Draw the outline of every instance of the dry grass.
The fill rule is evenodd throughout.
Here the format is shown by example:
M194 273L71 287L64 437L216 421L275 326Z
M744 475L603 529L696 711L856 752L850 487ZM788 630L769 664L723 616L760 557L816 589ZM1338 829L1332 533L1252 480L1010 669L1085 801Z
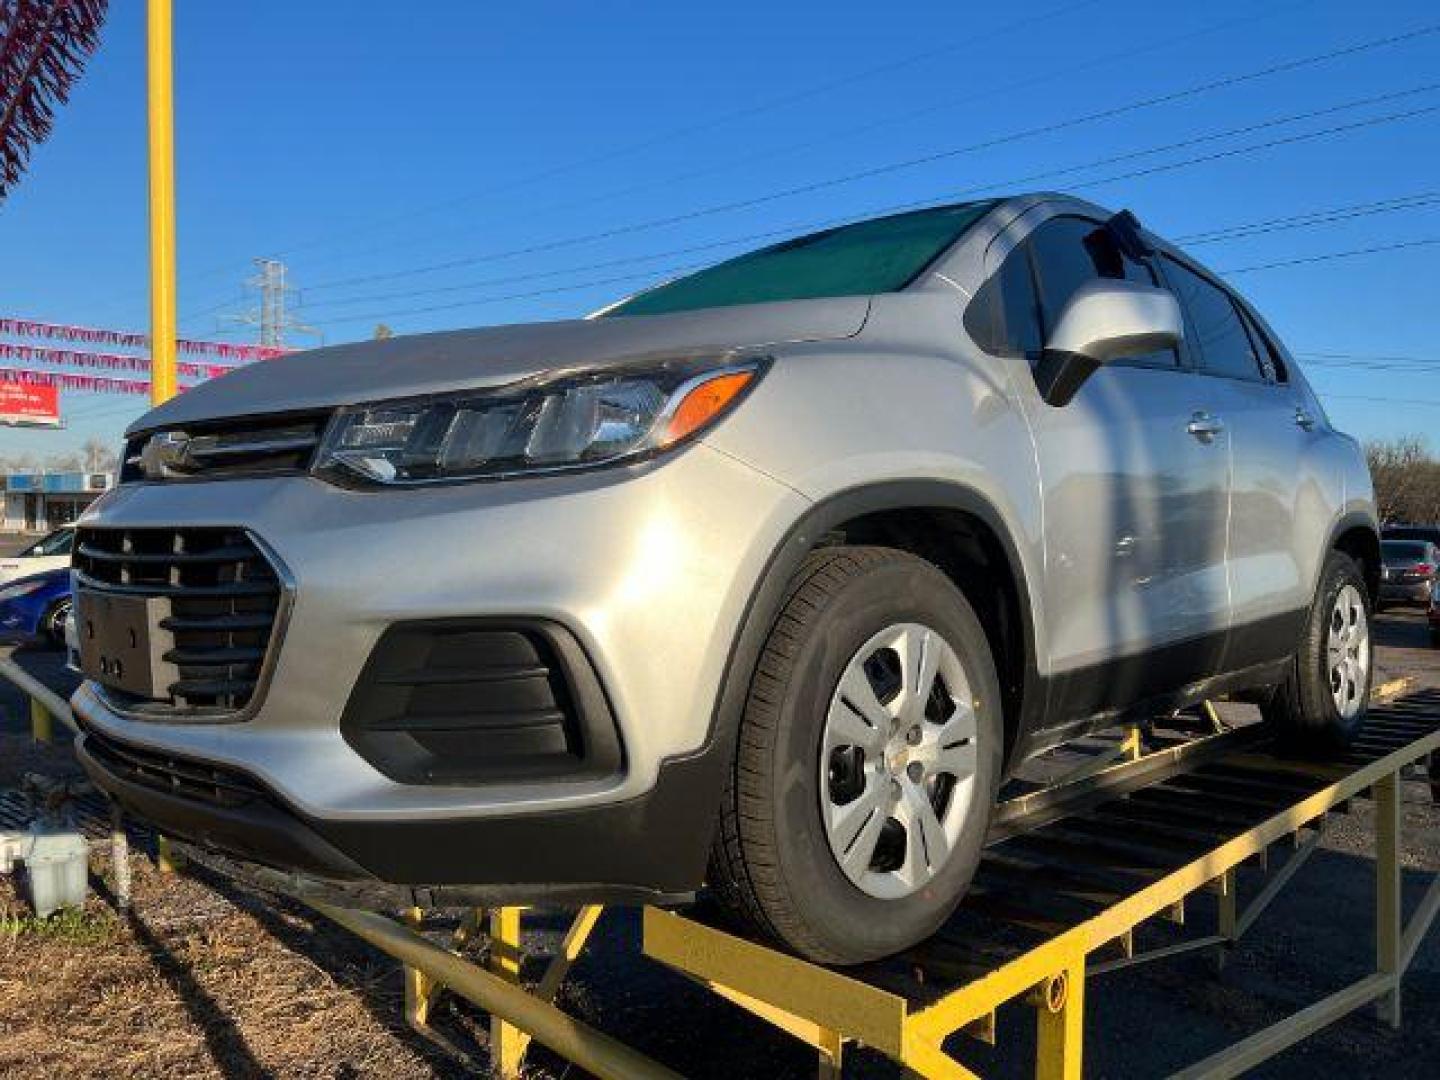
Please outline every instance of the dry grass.
M84 909L41 922L30 917L10 878L0 878L0 1074L48 1077L314 1077L323 1076L432 1077L456 1071L449 1062L438 1059L402 1024L400 975L396 964L314 915L243 893L226 894L194 877L161 875L137 855L133 861L134 916L118 916L102 898L94 895ZM108 869L103 851L92 854L92 872L102 879Z

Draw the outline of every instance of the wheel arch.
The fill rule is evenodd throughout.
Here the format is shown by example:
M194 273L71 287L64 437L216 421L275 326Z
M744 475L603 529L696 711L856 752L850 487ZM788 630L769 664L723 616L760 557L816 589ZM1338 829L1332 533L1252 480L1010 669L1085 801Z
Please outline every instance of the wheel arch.
M717 698L712 730L728 763L754 669L787 596L789 583L807 555L826 544L854 542L877 543L906 550L936 563L977 608L1000 672L1005 718L1007 764L1023 732L1037 727L1044 711L1043 689L1038 673L1034 618L1028 583L1020 553L1000 511L981 493L968 485L935 480L897 480L864 485L842 491L815 503L791 528L772 555L754 589L731 648ZM953 553L943 541L962 540ZM972 558L978 549L983 561Z
M1360 566L1372 604L1378 599L1381 571L1381 551L1380 532L1372 517L1364 513L1356 512L1343 516L1332 528L1329 543L1326 550L1339 550L1351 556Z

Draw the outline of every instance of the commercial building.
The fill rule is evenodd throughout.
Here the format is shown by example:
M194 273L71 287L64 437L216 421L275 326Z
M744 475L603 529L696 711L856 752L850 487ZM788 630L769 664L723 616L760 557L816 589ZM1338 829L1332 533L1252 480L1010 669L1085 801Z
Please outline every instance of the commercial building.
M0 520L0 531L43 532L73 521L101 494L113 485L114 477L112 473L59 472L10 474L0 478L4 488L3 516Z

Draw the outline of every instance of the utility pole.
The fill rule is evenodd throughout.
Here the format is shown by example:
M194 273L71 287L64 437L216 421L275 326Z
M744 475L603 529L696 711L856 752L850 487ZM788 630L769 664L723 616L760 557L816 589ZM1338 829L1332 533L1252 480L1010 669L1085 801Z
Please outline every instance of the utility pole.
M245 283L259 292L259 306L233 320L239 323L258 327L261 345L278 348L285 347L287 333L312 334L324 340L319 330L295 320L289 309L291 296L296 295L296 288L287 281L287 267L281 260L270 258L255 258L257 273Z

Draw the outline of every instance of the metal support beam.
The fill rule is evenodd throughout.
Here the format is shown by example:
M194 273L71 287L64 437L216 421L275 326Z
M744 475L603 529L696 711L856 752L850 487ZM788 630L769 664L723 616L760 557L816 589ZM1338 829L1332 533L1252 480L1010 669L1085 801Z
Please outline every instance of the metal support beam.
M416 1028L428 1027L429 1013L433 992L433 985L422 971L407 965L402 970L404 997L404 1015L407 1023ZM401 917L405 925L418 932L423 924L423 909L411 906L403 911Z
M163 874L172 874L185 866L185 857L173 847L168 837L156 833L156 869Z
M53 740L53 730L52 717L50 713L39 699L32 696L29 700L29 707L32 737L36 742L48 744Z
M1239 924L1240 916L1238 894L1238 878L1236 869L1232 867L1224 872L1219 880L1220 886L1217 901L1217 936L1223 939L1223 943L1215 952L1215 964L1217 971L1222 971L1228 961L1230 953L1239 937Z
M1385 993L1389 984L1386 976L1372 975L1360 981L1220 1052L1172 1075L1171 1080L1226 1080L1240 1075Z
M1400 972L1402 976L1409 967L1421 943L1440 911L1440 874L1436 874L1406 925L1402 935L1400 951Z
M1244 909L1235 928L1235 938L1243 937L1268 907L1276 896L1319 847L1324 834L1323 817L1317 827L1303 843L1293 851L1286 861L1270 878L1258 893Z
M1400 845L1401 831L1401 801L1399 771L1382 777L1373 787L1377 852L1376 863L1376 972L1391 979L1391 988L1377 1001L1377 1014L1393 1028L1399 1028L1401 1020L1401 1002L1400 991L1402 920Z
M541 1001L499 975L469 963L396 922L379 914L310 902L316 910L380 950L423 972L426 976L514 1026L529 1031L536 1040L602 1080L644 1080L675 1077L675 1073L628 1046L563 1013L553 1005Z
M521 969L521 909L517 907L501 907L490 912L490 968L508 983L518 987ZM504 1080L519 1080L526 1044L520 1029L492 1010L490 1025L490 1053L492 1074Z
M1083 959L1063 971L1060 976L1049 980L1039 988L1034 1002L1038 1015L1035 1076L1037 1080L1080 1080L1082 1074L1084 1023L1085 965Z
M123 814L118 804L111 804L111 829L110 840L111 866L114 883L113 895L116 909L122 914L130 911L132 887L128 837L124 825Z

